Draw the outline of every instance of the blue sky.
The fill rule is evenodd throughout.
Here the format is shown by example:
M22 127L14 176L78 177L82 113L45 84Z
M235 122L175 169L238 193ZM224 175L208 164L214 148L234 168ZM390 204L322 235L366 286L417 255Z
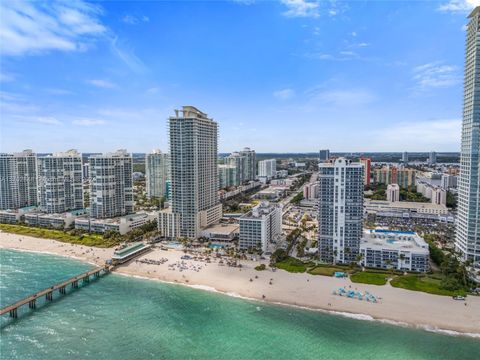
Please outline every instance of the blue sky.
M478 0L410 1L339 1L286 0L282 1L98 2L40 2L0 1L0 86L1 90L0 127L0 151L9 152L30 148L38 152L52 152L75 148L83 152L111 151L120 148L141 152L157 148L168 151L167 118L181 105L194 105L214 118L220 125L219 151L228 152L248 146L260 152L301 152L329 148L333 151L458 151L460 142L462 87L466 17Z

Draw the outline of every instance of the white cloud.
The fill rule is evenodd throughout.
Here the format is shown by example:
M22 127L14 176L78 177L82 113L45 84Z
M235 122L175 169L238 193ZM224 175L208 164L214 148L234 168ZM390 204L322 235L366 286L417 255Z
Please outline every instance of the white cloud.
M458 67L444 64L441 62L433 62L418 66L413 69L413 79L416 83L417 90L426 90L432 88L443 88L459 84L461 80Z
M99 16L102 10L98 7L79 0L66 2L29 2L20 0L18 1L0 1L0 54L5 55L21 55L55 50L64 51L82 51L87 47L89 42L102 35L106 32L106 27L100 23Z
M372 139L371 148L378 148L384 151L397 151L400 149L408 149L411 151L426 151L430 149L452 149L459 148L461 136L461 120L457 119L448 119L446 120L437 120L400 123L391 127L372 131L368 136Z
M313 101L336 107L347 107L366 104L371 103L375 101L377 97L369 90L365 89L347 89L349 90L340 89L328 90L315 89L307 91L307 95L309 95Z
M117 86L111 82L107 80L97 79L90 79L92 80L87 80L86 82L94 86L101 88L114 88Z
M282 14L288 17L319 17L319 5L317 2L313 2L308 0L281 0L282 3L289 9Z
M0 82L10 82L16 79L14 74L3 71L0 71Z
M95 119L83 118L81 119L77 119L72 121L73 126L74 125L81 126L95 126L107 124L106 123L105 121L100 119Z
M37 117L35 121L39 123L51 125L61 125L62 123L57 119L53 117Z
M273 94L274 97L281 100L286 100L291 98L295 96L295 91L292 89L286 88L288 89L284 89L276 91Z
M56 118L52 116L39 116L35 115L15 114L5 114L3 120L11 122L16 122L18 121L24 123L28 123L33 124L31 123L46 125L50 125L59 126L64 124Z
M438 10L444 12L467 12L475 8L475 7L480 5L480 0L451 0L447 3L442 4L438 8Z
M147 71L147 67L145 65L135 54L132 49L127 46L127 45L120 42L116 36L111 42L111 49L113 53L117 56L133 71L137 73L144 73Z
M121 18L122 22L133 25L135 25L141 22L149 22L149 17L143 15L143 16L125 15L122 19Z

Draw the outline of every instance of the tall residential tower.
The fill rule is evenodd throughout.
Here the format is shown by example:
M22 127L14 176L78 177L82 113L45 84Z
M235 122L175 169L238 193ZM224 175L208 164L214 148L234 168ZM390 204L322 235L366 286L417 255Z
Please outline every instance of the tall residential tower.
M363 196L364 182L363 167L362 163L353 163L343 157L319 164L318 188L319 206L319 245L320 259L325 262L332 263L350 263L355 261L359 251L363 222Z
M461 253L464 260L471 260L480 265L480 162L480 79L480 7L476 7L469 16L469 22L467 32L464 83L464 101L462 131L461 148L460 171L458 182L458 210L455 247Z
M8 154L4 153L0 154L0 210L11 209L17 209L29 206L35 206L38 204L37 189L37 159L35 154L30 150L25 150L20 153Z
M196 238L200 236L201 229L219 221L222 215L222 207L219 201L217 189L218 185L218 171L217 167L218 147L217 139L218 133L218 125L204 113L192 106L184 106L179 110L175 110L175 116L169 118L170 153L171 159L172 211L174 221L179 221L179 225L171 228L178 228L180 233L174 235L191 238Z
M146 155L145 160L146 186L147 198L159 198L167 197L167 182L170 178L170 155L162 152L157 149Z
M102 155L96 155L89 157L90 171L90 216L93 218L110 218L117 217L133 213L134 209L133 188L132 156L125 150L119 150L115 152Z
M56 153L52 155L37 158L38 167L38 194L39 204L42 210L48 213L62 213L70 210L83 209L83 172L81 155L75 150L70 150L64 153Z

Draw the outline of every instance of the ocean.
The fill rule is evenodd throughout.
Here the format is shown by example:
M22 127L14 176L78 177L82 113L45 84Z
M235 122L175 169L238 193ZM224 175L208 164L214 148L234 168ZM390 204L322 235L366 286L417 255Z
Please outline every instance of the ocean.
M3 315L0 325L0 355L1 359L132 359L381 359L480 359L480 339L447 335L373 321L360 320L339 315L247 300L173 284L110 274L62 297L56 293L53 302L40 306L33 312L24 306L16 320ZM4 306L34 292L91 268L90 264L58 256L0 249L0 306Z

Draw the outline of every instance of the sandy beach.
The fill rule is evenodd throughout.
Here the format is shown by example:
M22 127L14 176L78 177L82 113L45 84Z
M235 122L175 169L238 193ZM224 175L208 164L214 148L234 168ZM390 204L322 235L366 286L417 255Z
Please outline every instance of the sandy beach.
M394 288L389 285L379 286L353 283L348 279L338 279L331 277L289 273L281 270L274 272L268 268L264 271L253 270L259 262L241 261L242 268L238 268L219 265L218 261L209 263L191 260L181 260L184 251L164 250L156 248L131 262L116 268L115 273L142 277L183 284L208 290L215 290L229 295L309 308L344 313L356 318L383 320L437 331L442 330L466 333L480 338L480 297L469 296L465 301L456 301L447 296L440 296ZM0 247L11 249L48 253L71 257L101 265L113 255L113 249L101 249L0 232ZM332 291L340 287L369 292L380 298L378 304L333 295ZM158 264L146 264L144 260L153 260Z

